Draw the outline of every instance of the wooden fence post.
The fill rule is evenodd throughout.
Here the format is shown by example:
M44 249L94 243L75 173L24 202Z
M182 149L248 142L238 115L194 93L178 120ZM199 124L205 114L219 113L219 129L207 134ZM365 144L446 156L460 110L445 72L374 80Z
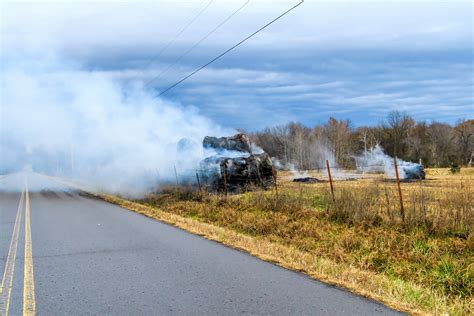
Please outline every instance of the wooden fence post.
M176 167L174 164L174 169L176 184L176 193L180 192L179 191L179 185L177 172Z
M335 201L335 199L333 186L331 173L330 169L329 162L330 161L326 160L326 165L328 173L329 180L331 192L333 200L334 203Z
M196 170L196 177L199 190L200 193L202 193L200 180L198 172Z
M227 196L227 160L225 160L223 165L224 169L224 192L226 198Z
M401 189L399 176L397 163L397 159L398 158L394 157L394 165L397 183L398 190L400 203L400 210L401 214L402 222L405 222L405 214L402 195Z
M277 199L278 198L278 194L277 179L277 174L274 166L272 166L272 173L274 182L274 186Z

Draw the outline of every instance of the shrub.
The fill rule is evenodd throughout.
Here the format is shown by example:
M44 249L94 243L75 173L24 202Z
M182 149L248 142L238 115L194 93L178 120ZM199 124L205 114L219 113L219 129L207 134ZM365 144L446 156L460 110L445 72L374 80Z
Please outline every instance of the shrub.
M460 172L461 170L461 168L459 164L455 163L451 163L449 169L450 173L455 174Z

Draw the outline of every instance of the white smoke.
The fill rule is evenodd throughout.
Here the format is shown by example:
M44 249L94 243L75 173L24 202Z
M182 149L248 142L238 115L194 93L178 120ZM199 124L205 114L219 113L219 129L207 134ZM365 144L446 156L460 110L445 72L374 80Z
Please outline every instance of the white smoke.
M389 177L394 178L396 175L394 163L394 158L384 153L383 149L378 145L360 155L353 158L355 158L358 169L365 172L382 173ZM399 176L402 179L411 179L420 177L423 172L424 175L423 167L419 164L405 161L397 158L397 164Z
M308 170L298 170L295 165L294 163L287 163L284 169L289 170L291 173L293 178L297 178L308 177L309 175L309 174Z
M359 156L354 157L358 169L365 172L374 173L383 173L388 176L393 177L395 176L394 162L393 158L385 154L380 146L381 145L377 145Z
M201 140L207 135L220 135L233 132L224 130L200 114L196 108L183 106L153 97L139 83L125 84L110 78L106 74L89 71L56 58L38 58L10 58L3 61L1 80L0 145L0 174L10 173L28 168L33 171L53 175L65 176L83 180L110 192L141 192L154 186L159 182L174 179L174 167L182 174L199 167L199 161L205 157Z
M340 169L335 157L334 152L331 148L329 141L330 140L317 138L309 141L305 144L295 148L291 161L283 162L275 157L272 157L272 161L276 169L290 171L293 179L297 178L310 177L310 171L314 171L327 170L326 165L326 160L328 160L332 174L338 174ZM310 168L306 169L302 169L303 161Z

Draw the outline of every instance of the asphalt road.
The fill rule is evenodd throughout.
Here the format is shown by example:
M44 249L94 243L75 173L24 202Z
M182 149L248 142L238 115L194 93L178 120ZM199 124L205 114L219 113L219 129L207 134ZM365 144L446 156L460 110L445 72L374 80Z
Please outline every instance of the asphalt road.
M377 303L311 279L302 274L286 270L243 253L91 197L38 175L29 174L25 182L23 174L0 178L0 267L3 277L0 298L0 314L76 315L80 314L121 315L232 315L236 314L309 315L351 315L396 314L393 310Z

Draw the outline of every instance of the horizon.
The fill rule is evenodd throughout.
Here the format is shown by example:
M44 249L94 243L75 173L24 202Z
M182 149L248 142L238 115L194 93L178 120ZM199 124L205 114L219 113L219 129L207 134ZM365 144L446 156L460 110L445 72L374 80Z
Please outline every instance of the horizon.
M389 111L379 122L375 122L373 125L367 124L357 125L352 121L348 118L335 118L331 116L327 117L325 121L321 121L314 124L304 124L298 121L289 121L282 124L269 126L265 126L257 130L247 131L251 133L260 132L267 128L271 128L275 127L286 126L293 123L300 124L305 127L310 128L314 128L325 125L327 124L329 120L333 118L340 122L343 121L348 121L350 129L365 128L363 127L375 128L386 125L387 123L386 121L389 115L393 111ZM459 118L452 123L439 120L417 120L410 115L410 113L405 111L402 112L394 110L402 115L406 115L412 119L416 125L421 124L431 125L432 124L444 124L454 127L459 124L463 122L469 121L473 121L473 118Z

